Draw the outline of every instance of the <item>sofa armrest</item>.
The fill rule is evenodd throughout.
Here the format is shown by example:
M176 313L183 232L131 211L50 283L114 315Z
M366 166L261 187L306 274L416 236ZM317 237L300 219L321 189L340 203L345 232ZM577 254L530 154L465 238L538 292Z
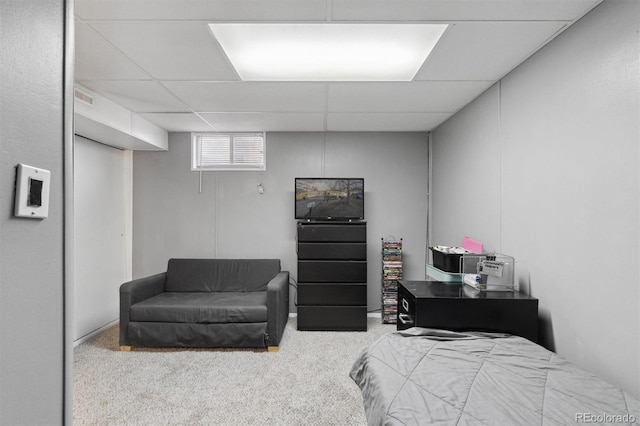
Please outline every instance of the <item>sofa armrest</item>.
M165 283L166 272L161 273L127 282L120 286L120 346L129 346L127 331L130 318L130 307L136 303L154 296L163 292Z
M278 346L282 337L289 314L289 271L281 271L267 284L267 334L267 346Z

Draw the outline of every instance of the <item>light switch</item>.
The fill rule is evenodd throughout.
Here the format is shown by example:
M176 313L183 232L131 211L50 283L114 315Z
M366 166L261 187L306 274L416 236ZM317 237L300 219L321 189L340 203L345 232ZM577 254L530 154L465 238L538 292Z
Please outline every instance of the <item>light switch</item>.
M29 178L29 193L27 203L28 206L35 207L42 207L42 197L43 181L37 179Z
M50 171L22 164L18 164L17 171L15 207L14 216L34 218L44 218L48 217L49 196L50 184Z

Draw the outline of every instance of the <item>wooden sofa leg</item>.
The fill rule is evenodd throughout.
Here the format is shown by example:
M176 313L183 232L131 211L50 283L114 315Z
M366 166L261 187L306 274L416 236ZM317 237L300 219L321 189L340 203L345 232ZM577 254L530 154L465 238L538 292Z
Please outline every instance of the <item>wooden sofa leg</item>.
M277 346L268 346L267 349L268 352L277 352L279 351L279 347Z
M132 346L120 346L120 351L126 352L130 352L132 350Z

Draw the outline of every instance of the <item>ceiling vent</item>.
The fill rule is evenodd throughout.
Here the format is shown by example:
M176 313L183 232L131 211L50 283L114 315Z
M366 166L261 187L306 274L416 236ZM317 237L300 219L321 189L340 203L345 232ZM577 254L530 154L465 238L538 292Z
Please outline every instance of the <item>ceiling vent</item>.
M89 106L93 107L94 105L94 98L90 95L78 89L74 89L74 95L75 99Z

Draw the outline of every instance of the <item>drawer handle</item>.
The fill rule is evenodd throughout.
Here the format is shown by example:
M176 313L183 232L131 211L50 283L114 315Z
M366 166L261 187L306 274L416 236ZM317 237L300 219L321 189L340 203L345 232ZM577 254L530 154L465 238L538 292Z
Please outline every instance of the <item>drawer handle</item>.
M412 320L411 316L410 316L406 314L400 314L399 313L398 318L402 324L413 324L413 320Z
M407 300L406 299L402 299L402 306L405 311L408 311L409 309L409 305Z

